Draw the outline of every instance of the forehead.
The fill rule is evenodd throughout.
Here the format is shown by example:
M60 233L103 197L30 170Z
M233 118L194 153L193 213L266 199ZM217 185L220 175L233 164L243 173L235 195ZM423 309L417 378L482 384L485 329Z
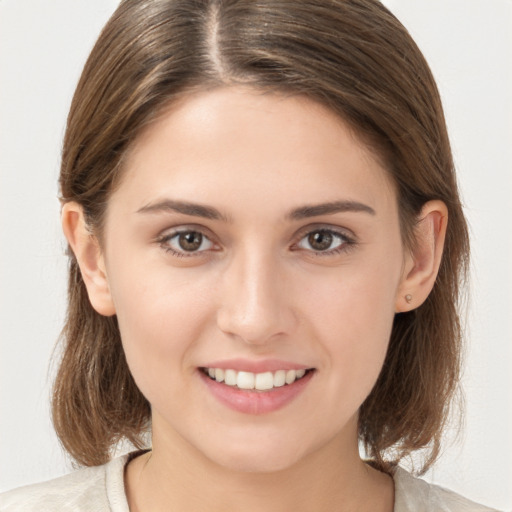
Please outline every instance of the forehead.
M294 202L311 203L342 199L363 200L376 204L395 201L394 188L390 178L377 159L341 118L323 106L305 97L265 93L244 87L229 87L195 93L185 97L172 105L138 137L125 162L121 191L140 202L155 200L157 195L188 199L192 197L198 201L217 202L225 199L233 206L244 196L254 199L259 197L266 206L292 206Z

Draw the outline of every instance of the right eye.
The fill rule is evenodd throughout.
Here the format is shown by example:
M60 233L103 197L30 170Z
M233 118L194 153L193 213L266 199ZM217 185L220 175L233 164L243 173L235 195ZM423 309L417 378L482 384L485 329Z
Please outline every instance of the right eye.
M178 257L185 257L194 256L205 251L212 249L213 243L201 232L193 230L183 230L165 235L158 240L164 250Z

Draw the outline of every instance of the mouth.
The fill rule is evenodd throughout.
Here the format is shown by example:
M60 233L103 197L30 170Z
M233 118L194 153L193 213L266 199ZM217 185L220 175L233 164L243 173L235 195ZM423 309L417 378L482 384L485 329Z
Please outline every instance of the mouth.
M241 390L248 390L264 392L289 386L303 379L308 375L315 371L314 368L293 370L295 369L282 369L272 372L269 371L260 373L256 373L245 371L238 371L233 369L211 368L204 367L199 370L212 380Z

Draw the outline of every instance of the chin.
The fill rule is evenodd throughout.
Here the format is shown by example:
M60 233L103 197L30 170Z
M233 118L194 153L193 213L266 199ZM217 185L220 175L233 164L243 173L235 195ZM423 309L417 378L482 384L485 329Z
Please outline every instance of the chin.
M307 455L303 449L299 449L300 446L304 447L304 443L294 442L291 438L285 439L280 435L274 440L255 437L250 439L245 438L238 440L232 438L226 441L229 445L226 450L226 445L218 446L212 444L202 452L215 464L229 471L241 473L272 473L282 471L291 468Z

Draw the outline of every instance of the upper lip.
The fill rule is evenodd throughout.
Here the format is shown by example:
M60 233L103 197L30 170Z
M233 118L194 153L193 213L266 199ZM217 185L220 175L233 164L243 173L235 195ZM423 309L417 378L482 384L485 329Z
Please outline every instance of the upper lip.
M274 372L280 370L305 370L313 367L292 362L276 359L252 360L240 358L235 358L233 359L214 361L202 366L204 368L217 368L226 370L231 369L237 371L244 371L254 373Z

